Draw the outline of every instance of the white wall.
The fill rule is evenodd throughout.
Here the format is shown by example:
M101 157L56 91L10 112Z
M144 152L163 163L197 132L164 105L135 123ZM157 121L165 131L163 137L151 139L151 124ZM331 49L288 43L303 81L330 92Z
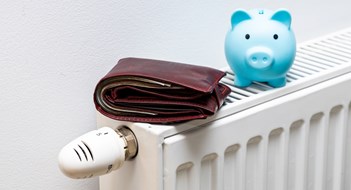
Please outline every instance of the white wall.
M199 64L219 68L226 65L223 50L223 38L230 25L229 19L233 10L240 7L247 9L257 7L264 7L272 9L283 7L290 9L293 15L293 25L298 41L302 41L350 26L351 25L349 0L304 1L260 0L215 1L211 0L178 1L154 0L144 1L140 0L74 1L5 0L0 2L0 151L0 189L17 189L32 190L49 189L53 190L98 189L98 179L72 180L62 175L57 166L57 155L61 147L75 137L95 128L95 111L92 99L93 90L97 82L120 58L128 56L145 57Z

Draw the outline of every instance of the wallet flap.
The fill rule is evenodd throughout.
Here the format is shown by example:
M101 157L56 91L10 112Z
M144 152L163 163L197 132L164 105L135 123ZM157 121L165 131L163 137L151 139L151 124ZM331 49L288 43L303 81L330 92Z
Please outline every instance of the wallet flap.
M122 76L136 76L151 79L155 81L163 82L167 83L174 84L199 91L205 93L209 93L213 91L215 86L219 81L225 74L224 72L208 67L192 65L188 64L157 60L136 58L126 58L119 60L118 64L102 79L102 81L108 78Z

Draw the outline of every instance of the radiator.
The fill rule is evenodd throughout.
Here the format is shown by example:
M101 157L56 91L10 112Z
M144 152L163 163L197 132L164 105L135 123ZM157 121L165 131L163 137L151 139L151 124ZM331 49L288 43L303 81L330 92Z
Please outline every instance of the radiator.
M351 42L351 29L347 29L305 43L299 44L295 61L287 76L288 83L286 87L274 89L262 83L255 83L247 88L241 89L233 86L233 73L227 68L223 69L228 73L221 82L229 86L233 90L217 114L205 120L198 120L176 125L155 125L143 123L131 123L112 120L97 113L98 127L108 126L113 128L127 126L134 132L138 140L139 148L137 157L130 161L126 162L122 168L107 175L100 177L100 190L239 190L351 190L351 184Z

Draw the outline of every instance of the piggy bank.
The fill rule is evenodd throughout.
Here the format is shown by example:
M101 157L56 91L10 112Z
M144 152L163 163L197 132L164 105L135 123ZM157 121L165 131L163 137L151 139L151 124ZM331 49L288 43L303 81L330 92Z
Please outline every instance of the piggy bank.
M240 87L245 87L250 85L253 81L262 82L266 82L273 87L281 87L286 85L286 75L293 63L296 52L296 43L294 34L291 28L291 14L286 10L280 9L275 12L268 10L252 10L248 11L242 10L237 10L232 14L231 21L231 28L228 32L225 39L225 53L228 64L235 74L234 85Z

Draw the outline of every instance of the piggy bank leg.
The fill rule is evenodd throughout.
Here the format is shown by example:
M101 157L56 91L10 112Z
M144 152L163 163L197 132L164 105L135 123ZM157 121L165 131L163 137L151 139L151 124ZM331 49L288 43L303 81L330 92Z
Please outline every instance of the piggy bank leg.
M241 77L237 75L235 76L234 85L240 87L245 87L249 86L252 82L252 81L245 78Z
M280 78L269 81L268 82L269 85L276 88L278 87L282 87L286 85L286 79L287 78L283 77L281 78Z

